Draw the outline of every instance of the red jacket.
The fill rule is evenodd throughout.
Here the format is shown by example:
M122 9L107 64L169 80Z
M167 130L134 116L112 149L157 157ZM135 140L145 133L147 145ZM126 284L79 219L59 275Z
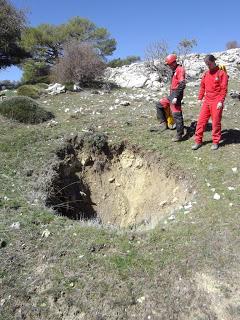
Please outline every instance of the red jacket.
M228 80L228 76L226 72L222 70L221 71L218 67L213 71L206 71L203 75L201 82L200 87L198 98L200 100L202 100L205 95L205 101L211 101L218 100L218 102L222 102L223 103L227 93Z
M185 88L185 68L178 64L172 75L171 83L170 88L170 94L169 99L171 100L174 98L178 98L176 99L182 100L183 96L183 92Z
M182 66L178 65L173 74L171 81L171 85L170 89L172 90L176 90L178 87L180 82L185 81L185 70Z

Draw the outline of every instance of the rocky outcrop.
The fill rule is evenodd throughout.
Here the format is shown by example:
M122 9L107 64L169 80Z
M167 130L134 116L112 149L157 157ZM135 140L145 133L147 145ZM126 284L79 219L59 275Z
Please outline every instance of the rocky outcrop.
M158 90L165 84L160 83L158 73L149 71L144 62L134 63L130 65L117 68L107 68L105 75L105 79L116 84L121 87L134 88L141 88L146 87L153 90ZM206 70L206 66L204 62L204 58L207 54L189 54L184 61L184 65L186 70L188 82L190 86L199 83L202 73ZM221 65L225 65L227 69L229 75L231 79L239 78L240 72L240 48L235 49L231 49L226 51L212 53L217 59L217 63Z

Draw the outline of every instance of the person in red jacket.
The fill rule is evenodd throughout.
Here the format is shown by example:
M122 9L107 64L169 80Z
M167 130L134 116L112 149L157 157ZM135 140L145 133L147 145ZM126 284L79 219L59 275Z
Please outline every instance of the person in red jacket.
M222 113L224 105L224 101L227 93L228 81L228 76L226 71L220 69L216 64L216 58L212 55L207 55L204 60L209 70L204 73L201 81L198 99L199 104L203 103L201 109L199 116L195 133L195 143L192 147L193 151L199 149L202 145L203 134L205 130L207 124L210 117L212 118L212 139L213 143L211 149L216 151L219 147L219 143L221 139L221 123Z
M164 97L158 102L156 106L157 112L157 116L161 121L160 125L164 126L164 129L168 129L166 115L163 111L168 109L170 107L176 126L176 132L177 130L176 138L173 139L173 141L181 141L184 133L184 125L181 104L186 83L185 82L185 70L182 66L177 63L177 57L175 54L171 54L166 57L165 61L166 65L168 65L172 71L172 75L170 89L170 94L168 97Z

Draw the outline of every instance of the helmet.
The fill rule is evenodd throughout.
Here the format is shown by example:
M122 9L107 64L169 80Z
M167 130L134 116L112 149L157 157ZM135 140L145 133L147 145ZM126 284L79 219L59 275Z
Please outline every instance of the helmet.
M171 63L176 62L177 58L176 54L171 54L167 56L165 60L165 63L168 65L173 64Z

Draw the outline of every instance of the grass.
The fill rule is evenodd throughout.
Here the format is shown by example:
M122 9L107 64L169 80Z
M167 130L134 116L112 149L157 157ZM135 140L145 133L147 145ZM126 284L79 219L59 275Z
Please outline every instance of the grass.
M149 132L148 128L157 123L155 119L154 100L159 98L161 94L150 94L144 90L114 90L111 94L95 95L87 91L40 98L39 102L56 115L56 124L25 125L1 118L0 169L0 239L6 242L6 246L0 248L1 267L0 272L0 319L12 319L18 316L27 319L148 319L199 319L224 319L225 310L233 310L228 319L239 319L239 304L232 299L239 296L239 278L237 274L239 263L239 216L240 203L239 148L240 134L239 128L240 102L228 98L226 102L227 108L223 117L223 129L235 129L236 141L227 140L217 152L210 151L211 132L206 132L204 138L207 143L196 152L191 150L193 139L177 144L170 142L174 132L168 131L161 134ZM55 150L61 146L65 138L93 127L107 136L111 144L126 140L147 150L153 150L163 154L164 164L170 171L179 170L193 182L194 200L190 209L179 209L173 222L165 218L155 229L146 232L141 232L103 227L93 222L76 222L56 215L42 206L41 195L36 182L45 178L43 174L53 160ZM197 276L206 274L222 288L219 292L230 292L228 299L222 299L223 305L217 311L213 306L214 298L210 294L211 290L198 288ZM188 127L198 114L194 102L195 89L187 88L184 109L185 123ZM117 106L116 99L130 101L130 106ZM221 195L220 201L212 199L215 192ZM231 82L231 88L238 89L239 83ZM19 230L11 226L17 221L20 225ZM152 96L152 103L144 99L146 95ZM45 236L44 230L49 230L49 236ZM238 167L238 172L233 172L233 167ZM141 93L143 98L136 97Z

